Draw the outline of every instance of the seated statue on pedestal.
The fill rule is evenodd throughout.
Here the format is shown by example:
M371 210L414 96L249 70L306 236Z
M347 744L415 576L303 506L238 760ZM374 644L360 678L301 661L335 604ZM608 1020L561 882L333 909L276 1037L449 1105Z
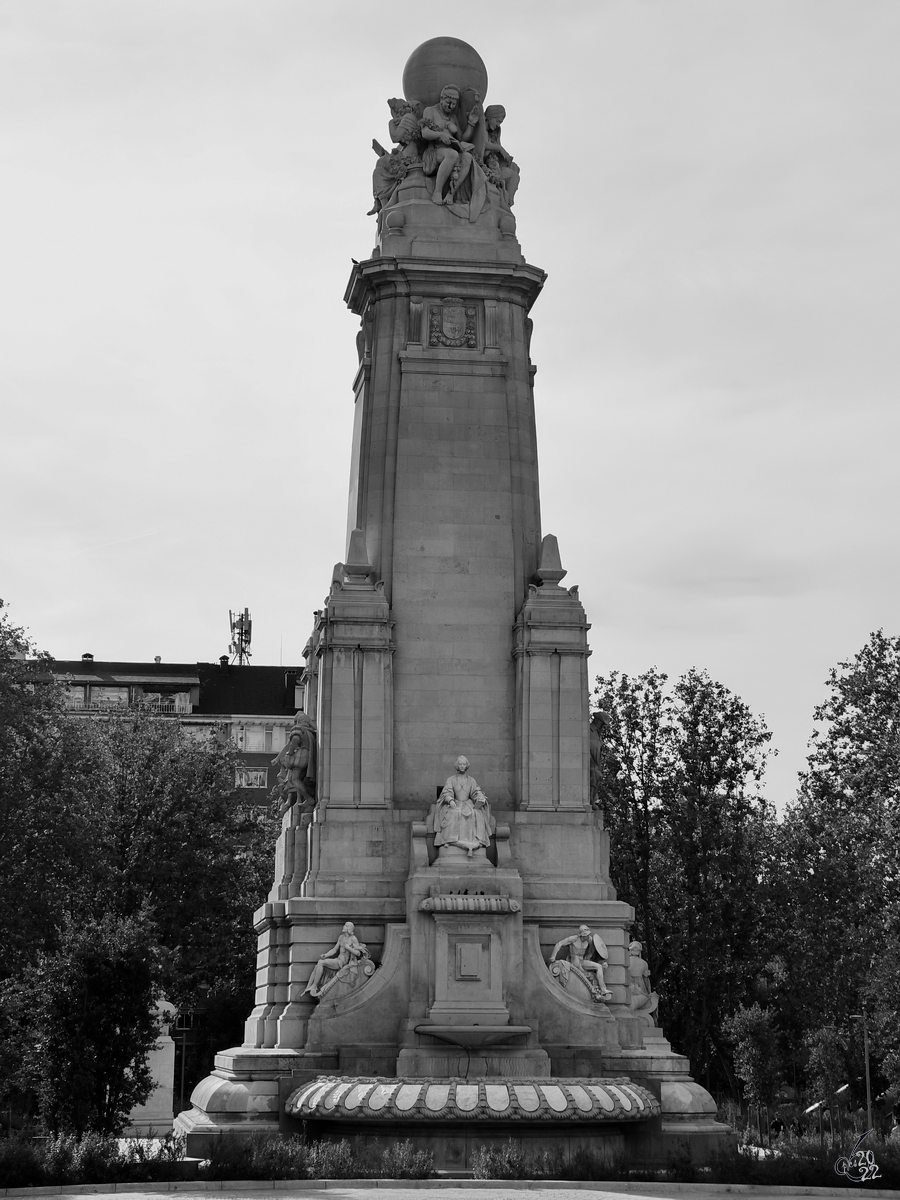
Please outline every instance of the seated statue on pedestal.
M604 978L603 968L608 959L608 952L605 944L598 934L593 934L587 925L580 925L577 933L558 942L554 947L549 960L550 970L562 987L568 986L570 972L574 974L587 986L593 1000L598 1002L610 999L613 994L607 989ZM557 961L557 954L564 948L568 948L568 960Z
M343 925L342 930L335 945L317 961L302 995L310 994L315 1000L319 998L345 975L351 984L359 982L358 977L360 964L364 974L369 977L374 971L374 965L370 961L367 947L356 938L352 921ZM323 978L327 972L328 977L323 984Z
M455 846L467 851L467 857L472 858L475 851L489 847L492 831L492 816L487 798L473 777L468 774L469 762L463 755L456 762L456 773L447 779L439 797L434 821L435 833L435 847Z
M635 940L629 944L630 1007L635 1014L646 1018L652 1025L652 1015L658 1007L658 995L651 990L649 966L641 955L642 943Z

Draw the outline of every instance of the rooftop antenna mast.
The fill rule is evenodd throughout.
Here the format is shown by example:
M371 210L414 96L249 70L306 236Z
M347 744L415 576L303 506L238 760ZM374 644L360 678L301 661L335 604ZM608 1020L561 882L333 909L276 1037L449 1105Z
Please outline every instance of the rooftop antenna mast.
M232 663L237 662L239 666L248 663L251 656L249 648L251 640L252 623L248 608L245 608L242 614L229 611L231 638L230 650Z

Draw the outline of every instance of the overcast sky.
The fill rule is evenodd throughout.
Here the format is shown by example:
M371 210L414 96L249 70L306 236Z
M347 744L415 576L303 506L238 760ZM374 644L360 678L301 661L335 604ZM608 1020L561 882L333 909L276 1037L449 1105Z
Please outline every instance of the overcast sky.
M898 294L900 290L900 4L893 0L523 0L462 5L287 0L0 0L0 314L2 554L0 592L40 646L61 658L214 660L228 647L228 608L252 609L254 663L297 663L344 546L357 325L341 301L352 259L371 254L371 138L387 142L387 97L400 94L404 61L421 40L447 33L475 44L491 75L487 101L506 105L505 142L522 168L516 210L523 253L550 276L533 313L544 532L553 532L592 621L593 671L706 668L766 717L781 755L770 771L770 796L780 804L792 794L828 666L856 652L874 627L900 634L898 543Z

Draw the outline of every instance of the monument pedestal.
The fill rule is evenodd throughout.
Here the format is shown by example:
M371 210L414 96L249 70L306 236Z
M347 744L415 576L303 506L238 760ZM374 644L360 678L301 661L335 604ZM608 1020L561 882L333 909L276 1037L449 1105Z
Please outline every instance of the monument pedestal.
M360 320L346 551L306 648L306 719L316 730L315 804L299 800L284 816L274 891L256 916L259 944L257 1001L243 1047L223 1053L177 1123L197 1154L220 1132L305 1123L315 1133L363 1138L415 1129L454 1150L514 1133L530 1145L603 1145L637 1159L664 1159L674 1141L686 1142L700 1156L729 1134L714 1118L715 1106L652 1022L649 995L637 995L628 935L635 912L617 899L610 879L608 838L590 800L588 622L576 588L566 588L556 537L541 532L529 313L546 278L521 255L512 208L520 171L499 138L503 109L479 104L487 94L487 70L473 49L456 39L438 38L415 51L403 79L407 103L392 102L394 152L380 155L374 172L379 245L353 268L345 299Z

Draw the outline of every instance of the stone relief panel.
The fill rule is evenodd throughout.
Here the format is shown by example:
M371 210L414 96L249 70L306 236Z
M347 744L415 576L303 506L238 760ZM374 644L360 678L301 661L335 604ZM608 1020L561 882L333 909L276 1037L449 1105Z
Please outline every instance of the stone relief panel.
M472 304L466 304L461 298L447 297L439 303L430 305L429 346L474 349L478 347L477 322L477 307Z

